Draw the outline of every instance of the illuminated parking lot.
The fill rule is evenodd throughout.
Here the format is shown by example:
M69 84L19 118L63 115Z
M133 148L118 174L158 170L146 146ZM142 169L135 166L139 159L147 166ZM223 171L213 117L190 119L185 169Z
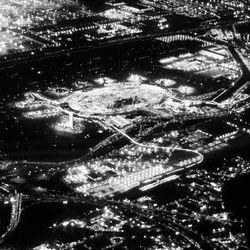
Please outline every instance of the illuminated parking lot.
M231 80L240 77L240 70L237 64L232 58L227 50L223 48L212 47L211 49L210 47L202 50L195 54L189 53L182 54L176 57L164 58L161 59L160 62L165 69L179 70L181 71L193 73L203 76L206 76L212 78L225 77Z
M13 33L15 32L5 31L0 32L0 56L13 53L23 52L39 48L43 47L42 46L41 44L35 41L21 35L17 34Z

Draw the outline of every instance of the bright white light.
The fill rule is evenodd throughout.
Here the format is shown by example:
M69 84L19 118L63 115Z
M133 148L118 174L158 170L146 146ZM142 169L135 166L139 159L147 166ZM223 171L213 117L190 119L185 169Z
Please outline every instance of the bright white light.
M136 74L131 74L128 78L127 80L133 82L141 82L147 80L147 78L143 76Z
M178 89L180 93L185 94L192 94L194 92L194 88L187 86L180 86Z

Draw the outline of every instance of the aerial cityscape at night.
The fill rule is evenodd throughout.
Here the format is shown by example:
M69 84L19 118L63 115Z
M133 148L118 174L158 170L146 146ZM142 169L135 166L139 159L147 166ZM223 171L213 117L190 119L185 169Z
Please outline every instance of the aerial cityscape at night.
M230 249L235 250L250 249L250 7L250 0L0 0L0 115L0 249L66 250L75 249L112 249L116 250L159 249L181 250L190 249Z

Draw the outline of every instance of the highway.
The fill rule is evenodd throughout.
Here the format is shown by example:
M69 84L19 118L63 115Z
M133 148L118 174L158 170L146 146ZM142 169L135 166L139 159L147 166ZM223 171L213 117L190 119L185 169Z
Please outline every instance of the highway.
M16 193L14 194L10 194L9 197L9 201L11 204L11 212L10 221L5 233L0 236L0 244L5 241L5 240L16 228L20 220L21 213L22 211L22 194L20 193Z
M246 85L248 85L248 82L250 78L250 72L249 68L245 62L243 58L238 49L236 49L233 45L229 45L229 47L228 47L230 52L234 58L239 64L241 68L242 72L242 76L230 87L221 94L213 99L213 101L219 102L223 102L234 97L241 91L245 88Z
M140 147L153 148L155 148L165 150L167 151L180 150L188 152L192 152L192 153L196 154L203 159L203 157L198 151L187 149L175 147L174 148L170 147L162 147L155 145L148 145L142 144L138 142L132 138L123 131L114 125L105 123L103 120L93 116L90 116L86 117L85 115L81 115L81 113L82 112L73 110L72 108L67 105L63 104L65 105L60 105L61 109L66 113L68 113L70 112L74 114L74 118L75 117L81 118L85 120L87 119L102 126L102 127L106 129L110 129L114 131L122 136L126 138L133 144ZM208 116L204 114L206 117Z
M177 217L173 217L173 214L168 211L164 209L152 207L145 207L137 203L121 201L117 200L100 198L102 199L86 196L87 197L80 196L71 197L59 196L49 196L41 198L36 199L25 196L23 198L26 204L25 209L32 206L37 205L41 203L62 202L82 203L98 207L103 207L110 206L119 207L121 211L136 214L139 218L143 218L144 220L149 221L163 230L163 232L168 232L169 235L169 229L174 235L178 232L180 237L184 240L191 244L194 249L217 249L219 246L215 243L207 239L205 239L200 235L191 229L187 227L182 226L179 222ZM180 214L181 218L185 217L189 218L190 214L183 213ZM220 249L227 249L220 246L219 250ZM150 227L149 232L152 230Z
M5 58L0 58L0 70L4 70L19 64L24 64L43 60L53 58L65 56L70 56L76 54L90 51L103 48L130 43L144 41L153 40L160 37L166 36L170 36L180 34L186 34L202 32L206 31L212 28L217 28L234 25L235 21L225 24L220 24L214 25L210 27L201 27L195 28L176 31L166 31L153 34L138 34L133 36L129 36L120 38L120 37L104 41L99 42L95 42L91 45L87 45L74 47L75 46L65 48L59 47L52 48L48 47L41 50L36 50L28 52L21 53L17 53L15 57L11 56L12 57L5 56Z

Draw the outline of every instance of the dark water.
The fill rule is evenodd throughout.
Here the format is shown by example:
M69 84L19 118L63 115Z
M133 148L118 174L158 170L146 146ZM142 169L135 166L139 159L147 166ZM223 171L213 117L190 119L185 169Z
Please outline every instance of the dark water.
M245 222L244 226L244 230L247 238L248 240L248 247L250 247L250 173L246 174L244 174L240 175L233 179L232 179L224 184L222 192L223 201L224 201L225 208L233 213L236 218L241 219Z
M94 208L85 204L69 203L65 205L59 202L42 203L34 204L30 206L25 205L25 201L24 204L26 208L23 213L19 224L14 233L10 236L4 246L9 246L13 247L26 249L32 247L34 247L45 242L57 238L64 242L70 242L78 239L86 235L88 233L83 230L82 234L75 232L74 231L72 235L69 231L66 235L61 234L53 233L50 226L57 221L63 221L73 217L79 218L83 218L85 213ZM63 240L62 236L66 237Z
M95 12L103 11L104 7L105 7L105 3L108 1L104 0L93 0L95 1L91 0L79 0L77 1L83 4L89 9Z

